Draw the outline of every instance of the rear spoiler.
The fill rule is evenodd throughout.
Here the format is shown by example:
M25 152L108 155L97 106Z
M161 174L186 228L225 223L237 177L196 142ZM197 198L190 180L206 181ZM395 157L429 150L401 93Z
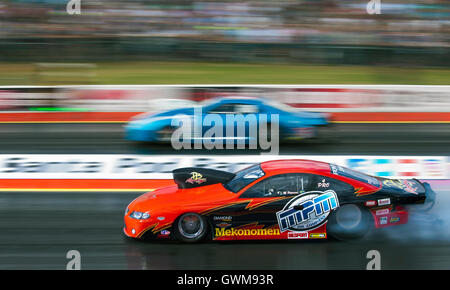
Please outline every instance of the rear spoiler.
M221 183L225 183L229 181L234 178L235 174L228 172L219 170L203 168L193 167L182 168L176 169L172 171L173 175L173 179L180 189L185 189L208 185Z

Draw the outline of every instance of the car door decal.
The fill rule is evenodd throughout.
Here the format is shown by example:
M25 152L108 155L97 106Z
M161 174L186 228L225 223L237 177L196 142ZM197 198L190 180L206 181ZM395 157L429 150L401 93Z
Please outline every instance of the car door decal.
M288 231L308 231L317 228L326 222L331 211L339 207L339 203L336 191L328 190L324 192L320 191L313 191L307 192L296 197L289 201L282 210L277 212L276 214L281 233L282 232Z

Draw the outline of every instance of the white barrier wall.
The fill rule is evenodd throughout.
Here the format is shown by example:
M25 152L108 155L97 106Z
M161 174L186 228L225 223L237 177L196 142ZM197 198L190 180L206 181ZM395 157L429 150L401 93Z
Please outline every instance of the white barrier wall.
M0 155L0 179L172 179L171 171L176 168L185 167L206 167L233 172L258 162L283 159L308 159L334 163L376 176L394 178L449 179L449 158L442 156L347 156L339 155L335 156L289 155L280 156L260 155L215 155L211 156L187 155L160 155L156 156L134 155L62 155L58 154L46 155L37 154L23 155Z
M26 86L16 87L10 86L0 87L0 109L19 110L35 106L46 107L53 106L71 108L80 108L95 111L152 111L173 105L175 100L193 100L197 101L218 96L249 96L265 98L288 104L296 107L328 112L370 112L374 111L389 112L450 112L450 86L377 85L125 85L106 85L104 86ZM155 102L160 104L155 108Z

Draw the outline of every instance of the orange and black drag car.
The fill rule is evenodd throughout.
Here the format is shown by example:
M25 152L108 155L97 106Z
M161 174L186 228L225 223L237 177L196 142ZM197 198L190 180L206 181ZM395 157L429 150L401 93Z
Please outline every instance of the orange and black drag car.
M172 171L175 185L162 188L142 195L130 203L126 209L124 233L131 238L157 238L176 239L186 242L196 242L209 238L215 240L304 239L322 239L330 236L340 239L350 239L361 238L372 228L378 228L408 223L408 205L413 204L423 204L427 207L434 205L435 194L428 183L423 183L415 179L388 179L371 176L334 164L308 160L279 160L259 163L235 173L203 168L182 168Z

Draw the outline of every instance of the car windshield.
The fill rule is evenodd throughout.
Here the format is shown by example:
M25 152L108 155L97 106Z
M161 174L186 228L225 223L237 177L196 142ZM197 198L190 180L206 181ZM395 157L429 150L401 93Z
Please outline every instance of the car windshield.
M381 184L379 180L376 177L365 174L345 167L333 164L330 164L330 167L333 174L342 176L354 179L375 186L379 187Z
M239 192L240 190L252 182L261 177L265 174L263 170L261 168L259 164L254 165L241 170L235 173L235 177L230 181L224 185L225 188L235 193Z
M272 100L265 100L266 104L272 107L280 110L286 112L299 112L300 110L293 107L289 105Z

